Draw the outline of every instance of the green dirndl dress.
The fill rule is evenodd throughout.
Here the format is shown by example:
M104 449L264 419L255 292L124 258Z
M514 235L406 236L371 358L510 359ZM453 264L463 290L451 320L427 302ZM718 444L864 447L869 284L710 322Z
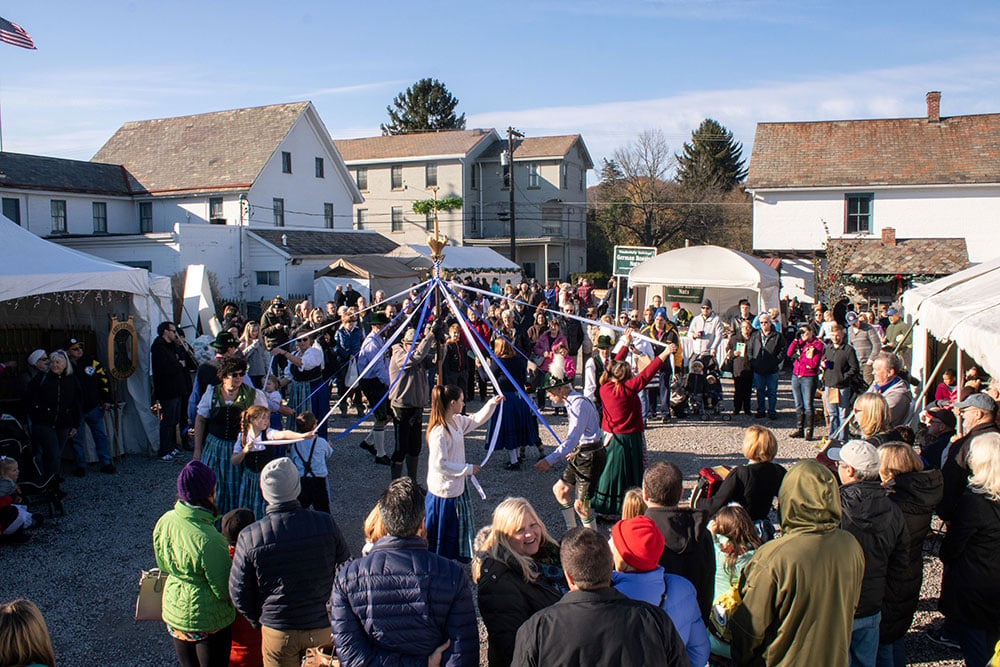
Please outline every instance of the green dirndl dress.
M620 515L625 494L631 488L641 486L644 469L644 437L641 433L613 434L606 446L607 458L604 469L599 479L591 508L600 515Z

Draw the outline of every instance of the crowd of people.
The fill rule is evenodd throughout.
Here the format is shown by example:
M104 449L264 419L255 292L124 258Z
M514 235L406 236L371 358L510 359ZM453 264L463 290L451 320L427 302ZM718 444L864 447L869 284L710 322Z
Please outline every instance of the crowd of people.
M641 314L615 322L583 280L576 290L529 284L501 287L471 283L455 290L461 313L416 286L398 303L349 293L319 309L274 298L259 322L242 323L235 308L223 312L223 329L212 342L216 358L195 365L174 322L161 323L152 349L154 390L161 421L159 457L167 462L182 454L190 432L191 458L177 478L177 500L152 529L157 566L170 576L163 592L163 619L181 665L299 665L305 650L331 644L342 664L479 665L478 615L487 629L489 665L754 665L759 664L906 665L905 639L920 601L924 548L935 514L943 521L941 610L946 621L930 638L960 648L968 665L986 665L1000 644L1000 475L999 384L946 372L932 402L912 420L914 401L906 373L906 331L890 309L885 333L851 310L840 323L817 307L812 318L795 327L796 311L752 313L748 301L725 323L706 300L693 318L655 298ZM653 421L669 422L683 413L673 394L699 377L701 407L721 406L721 373L734 376L733 412L774 419L780 370L790 363L797 423L790 436L812 440L818 424L828 431L815 459L779 466L776 434L760 422L746 428L740 464L693 503L684 500L684 477L677 464L649 458L643 433ZM388 466L387 485L365 523L365 550L352 555L330 508L326 461L331 451L329 419L339 410L342 419L373 422L360 445L375 464ZM481 463L470 462L465 437L478 428L515 471L537 449L536 471L562 468L550 499L510 497L495 506L490 526L476 527L472 505ZM46 457L84 424L97 405L75 397L75 411L61 405L72 364L55 351L30 396L56 396L56 408L32 411L32 428ZM0 651L35 651L37 642L6 641L4 633L29 633L31 603L0 606ZM537 416L548 408L566 415L566 427L552 452L543 449ZM559 541L531 503L557 502L567 531ZM13 664L54 664L49 653L11 653ZM17 480L1 464L0 493ZM468 415L465 401L478 391L481 409ZM418 480L418 461L426 449L427 475ZM395 441L384 440L391 419Z

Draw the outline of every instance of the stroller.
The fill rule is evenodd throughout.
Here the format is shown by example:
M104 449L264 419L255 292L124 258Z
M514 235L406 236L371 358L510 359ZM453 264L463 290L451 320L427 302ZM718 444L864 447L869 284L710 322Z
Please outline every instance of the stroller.
M0 414L0 455L18 460L20 475L18 482L25 504L29 506L46 505L48 509L50 518L56 515L64 516L64 509L61 501L65 494L60 490L58 478L54 476L43 477L40 469L33 455L29 436L19 421L9 414Z
M685 385L687 396L687 407L692 415L699 416L703 419L708 419L710 415L720 415L721 410L722 392L721 374L713 357L702 357L691 362Z

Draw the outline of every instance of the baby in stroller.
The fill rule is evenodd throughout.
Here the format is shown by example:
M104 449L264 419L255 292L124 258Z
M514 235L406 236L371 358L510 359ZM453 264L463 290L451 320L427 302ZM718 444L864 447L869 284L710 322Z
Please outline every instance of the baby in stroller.
M694 360L690 363L689 372L685 384L689 409L693 415L710 414L719 414L722 397L722 388L720 374L714 359L710 357L702 357Z

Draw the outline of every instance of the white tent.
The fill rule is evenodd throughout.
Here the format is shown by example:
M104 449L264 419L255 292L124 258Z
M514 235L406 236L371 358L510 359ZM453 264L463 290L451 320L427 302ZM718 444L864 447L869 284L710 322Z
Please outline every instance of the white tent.
M406 290L410 285L422 281L421 274L426 272L412 268L399 259L378 255L348 255L340 258L325 268L314 273L314 303L321 304L334 298L336 286L350 284L356 288L360 284L365 284L368 289L358 293L367 294L369 300L375 291L382 290L389 296Z
M964 270L924 285L910 289L903 296L903 307L907 317L915 319L912 373L918 375L924 361L926 345L925 331L941 341L954 341L959 348L974 359L993 377L1000 377L1000 258Z
M642 289L646 292L644 303L649 303L650 294L660 293L667 297L666 302L676 300L690 308L699 306L698 299L668 298L673 294L684 291L676 288L693 288L696 295L703 289L701 298L711 299L716 313L723 314L737 306L740 298L747 298L756 305L757 311L779 306L779 279L776 271L759 259L731 249L710 245L680 248L657 255L631 269L628 278L630 286Z
M155 335L155 326L168 318L171 293L169 278L149 275L144 269L127 267L49 242L22 228L5 217L0 217L0 296L6 325L89 327L96 332L99 343L96 352L98 359L107 367L105 342L112 314L124 321L131 314L138 339L138 368L127 381L128 401L123 415L126 430L125 451L146 452L150 443L158 440L158 421L150 410L150 381L149 347Z
M448 246L443 249L444 258L441 266L444 271L460 274L464 271L472 271L495 275L502 280L521 274L522 267L490 248L471 246ZM389 253L388 257L394 257L414 268L428 269L433 265L430 259L431 251L428 245L409 244L403 245Z

